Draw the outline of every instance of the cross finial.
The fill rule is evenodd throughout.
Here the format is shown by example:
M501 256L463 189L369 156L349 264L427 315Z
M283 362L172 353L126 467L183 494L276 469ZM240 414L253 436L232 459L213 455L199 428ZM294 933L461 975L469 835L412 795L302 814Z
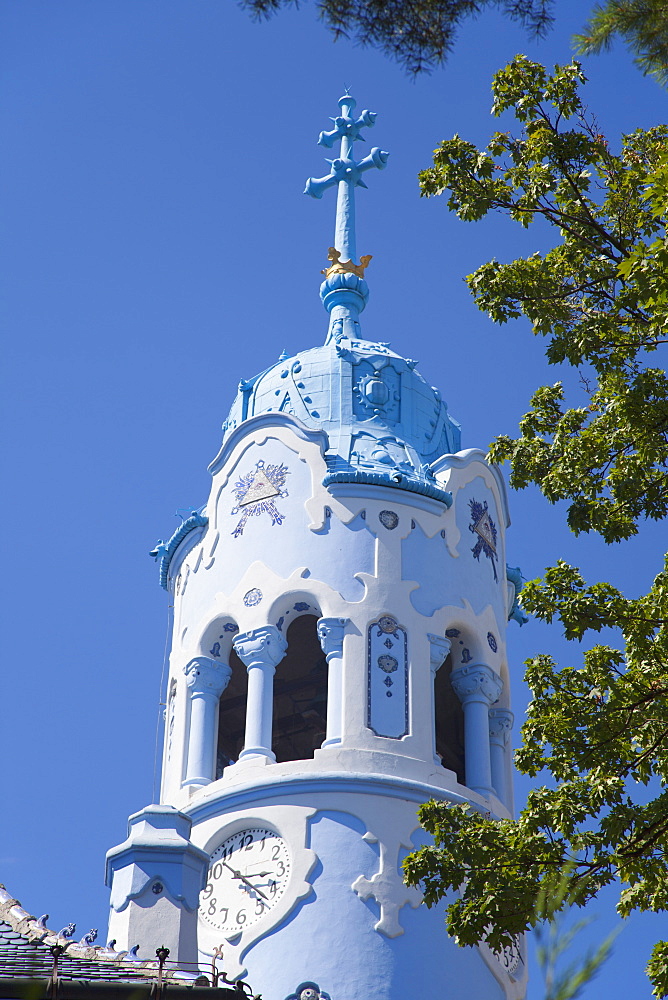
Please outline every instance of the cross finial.
M366 141L361 133L362 129L373 126L376 118L376 113L365 110L355 119L352 115L357 102L347 93L337 101L342 113L331 119L334 126L331 130L321 132L317 143L330 149L339 138L341 142L339 157L327 161L330 165L330 173L320 178L308 178L304 193L319 199L327 188L337 186L337 208L334 246L344 261L356 262L354 192L355 186L366 187L361 175L373 167L383 169L386 165L389 154L377 147L372 148L369 154L360 161L354 160L353 149L355 141Z

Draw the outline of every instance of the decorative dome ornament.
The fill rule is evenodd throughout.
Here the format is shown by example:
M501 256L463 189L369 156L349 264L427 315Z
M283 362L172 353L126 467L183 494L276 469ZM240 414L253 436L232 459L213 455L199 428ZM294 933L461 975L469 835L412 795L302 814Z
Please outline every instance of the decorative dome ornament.
M358 319L370 292L364 276L372 255L366 254L356 263L354 187L366 187L361 176L369 170L385 168L389 154L377 147L358 162L353 157L354 142L363 140L362 131L375 123L376 114L365 110L355 119L352 114L356 102L348 93L338 100L343 113L332 119L335 127L320 134L319 143L329 148L340 139L340 157L329 161L332 170L324 177L307 179L305 193L319 200L328 188L337 187L335 239L328 252L329 265L319 291L330 320L325 343L288 358L284 352L278 362L249 379L241 379L237 396L223 427L223 446L208 470L214 475L247 421L255 417L293 418L310 431L324 432L328 437L324 455L327 471L321 485L338 488L342 484L389 487L419 494L450 508L453 495L439 483L431 466L445 455L460 451L460 426L448 413L447 403L416 369L417 363L391 350L389 342L364 340ZM281 500L286 494L285 483L274 482L267 466L262 474L241 468L233 514L239 518L234 537L241 537L249 521L268 513L272 524L281 524L284 518ZM381 523L392 531L391 515L382 515Z
M296 991L285 999L288 1000L331 1000L330 995L320 989L320 987L315 982L304 982L298 986Z
M354 158L354 142L365 141L360 131L375 124L376 114L365 109L357 119L351 116L357 102L347 93L338 101L342 114L333 118L334 129L320 133L318 144L330 148L339 138L341 143L339 157L326 161L330 164L330 173L320 178L307 178L304 193L319 200L329 187L337 186L337 202L334 246L329 248L328 255L330 266L323 273L327 276L320 289L322 301L331 317L327 343L334 338L334 332L355 338L360 336L358 316L367 303L369 291L363 274L371 259L371 255L362 256L359 264L355 263L356 255L355 210L354 193L355 187L367 187L361 175L373 168L384 169L390 154L377 147L372 148L369 154L358 162Z
M347 261L340 261L341 253L334 247L330 247L328 251L328 258L330 266L320 272L328 278L336 274L345 273L352 273L356 275L360 278L364 278L364 273L372 258L372 255L361 255L359 266L351 260Z

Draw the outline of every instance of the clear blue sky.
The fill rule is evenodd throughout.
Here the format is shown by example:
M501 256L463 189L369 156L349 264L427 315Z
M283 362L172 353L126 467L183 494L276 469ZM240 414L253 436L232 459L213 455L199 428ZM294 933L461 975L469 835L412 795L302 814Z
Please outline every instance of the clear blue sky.
M105 850L125 838L126 816L151 801L168 601L147 551L179 524L174 512L207 501L210 462L238 382L273 363L285 347L291 353L322 342L327 326L317 290L333 230L333 198L316 202L301 195L305 177L327 172L317 140L345 85L379 117L370 139L391 153L389 168L373 175L358 200L358 251L374 253L363 332L420 361L420 371L441 390L463 427L463 447L486 446L497 433L513 433L535 385L557 379L524 322L497 329L474 307L461 278L491 256L507 259L542 247L547 236L497 219L471 226L456 221L441 200L419 200L416 177L439 140L456 132L483 144L495 124L489 115L491 74L519 51L549 63L569 60L571 34L581 28L588 3L558 0L556 28L538 45L494 12L466 25L446 67L414 82L374 51L332 41L307 4L258 25L228 0L5 0L0 8L2 177L4 563L2 577L2 832L0 878L33 914L50 913L54 929L73 919L82 935L93 925L106 935ZM611 578L629 594L638 593L660 565L664 528L647 529L636 542L609 551L594 539L574 540L562 526L563 511L528 493L511 496L510 558L530 577L561 556L584 567L592 577ZM589 103L609 137L663 120L666 94L639 74L623 49L586 61ZM650 997L642 972L651 939L668 932L665 918L633 919L619 939L615 956L586 997ZM527 697L521 682L523 659L541 650L575 661L555 627L509 626L516 679L515 707L520 718ZM603 904L594 939L616 920ZM540 1000L541 984L534 977L531 997Z

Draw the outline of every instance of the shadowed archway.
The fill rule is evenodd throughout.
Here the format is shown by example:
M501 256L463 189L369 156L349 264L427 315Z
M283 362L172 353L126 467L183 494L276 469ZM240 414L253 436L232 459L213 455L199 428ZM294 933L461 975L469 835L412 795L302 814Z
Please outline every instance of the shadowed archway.
M465 784L464 714L461 703L452 686L450 679L453 667L450 655L435 673L435 716L436 752L440 757L443 766L455 772L459 783Z

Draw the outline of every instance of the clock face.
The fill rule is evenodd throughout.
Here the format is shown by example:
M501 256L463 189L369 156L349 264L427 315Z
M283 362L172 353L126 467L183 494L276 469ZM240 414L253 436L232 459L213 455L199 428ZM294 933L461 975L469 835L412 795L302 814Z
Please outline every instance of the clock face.
M515 938L513 945L505 947L498 956L500 964L510 976L515 973L521 961L521 955L519 945L519 939Z
M285 841L271 829L253 828L242 830L227 838L211 855L206 888L201 892L199 911L201 918L208 924L228 937L234 936L260 920L271 911L284 893L290 878L290 857Z

